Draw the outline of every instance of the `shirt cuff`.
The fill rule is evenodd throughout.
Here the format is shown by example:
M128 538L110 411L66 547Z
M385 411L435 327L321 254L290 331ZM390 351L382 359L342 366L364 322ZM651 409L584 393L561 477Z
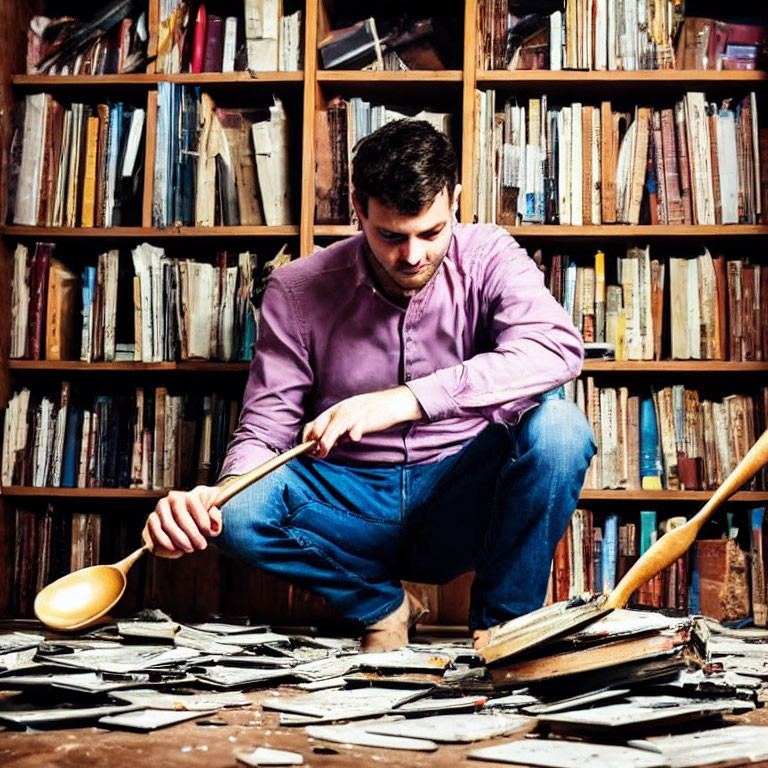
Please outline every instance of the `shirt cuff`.
M451 395L440 382L436 373L404 383L411 391L418 401L428 421L435 421L447 418L454 414L456 408L454 400Z
M262 445L243 445L241 450L236 449L227 456L220 472L217 484L221 484L225 480L233 476L239 476L267 461L277 455L276 452Z

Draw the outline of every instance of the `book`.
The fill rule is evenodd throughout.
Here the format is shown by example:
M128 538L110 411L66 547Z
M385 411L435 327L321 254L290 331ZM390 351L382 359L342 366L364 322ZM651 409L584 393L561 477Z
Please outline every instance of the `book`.
M73 360L77 358L77 340L75 320L78 304L79 279L77 274L56 258L50 258L47 292L45 331L45 360Z
M754 624L758 627L764 627L768 625L768 595L766 591L766 577L765 573L766 563L764 545L764 525L765 509L761 507L749 510L750 526L750 557L751 579L751 603Z
M719 621L743 619L750 614L751 608L748 577L747 555L739 547L734 539L699 539L696 543L696 554L698 565L700 612Z

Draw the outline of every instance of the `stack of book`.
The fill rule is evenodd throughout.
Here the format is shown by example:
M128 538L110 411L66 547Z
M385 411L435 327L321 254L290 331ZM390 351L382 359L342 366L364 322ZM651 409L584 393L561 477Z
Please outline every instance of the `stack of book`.
M517 15L508 12L508 3L484 0L479 7L480 39L478 62L482 69L616 70L705 69L755 69L762 63L768 42L768 28L763 24L737 24L706 18L691 17L683 18L684 4L673 0L566 0L563 10L547 13Z
M566 397L573 396L590 423L598 448L585 477L585 488L591 489L704 490L717 488L752 446L756 438L768 425L768 388L761 387L756 397L734 394L715 400L700 398L698 391L677 385L657 389L650 397L630 393L627 387L597 387L592 376L566 387ZM760 471L747 487L767 491L765 472Z
M257 255L248 251L239 254L235 264L222 252L216 265L189 260L167 259L162 248L143 243L132 251L135 274L133 281L134 311L134 359L143 362L159 362L165 360L251 360L253 355L253 345L258 334L259 305L252 295L260 293L256 273ZM283 248L276 258L283 263L290 259Z
M713 257L705 246L698 255L676 255L667 259L651 258L651 248L630 247L623 256L608 259L602 250L597 251L587 266L580 266L569 255L553 253L547 264L547 281L551 292L566 309L586 342L606 342L617 360L660 360L664 358L743 361L768 360L768 306L768 269L745 258L735 259L719 254Z
M475 147L479 171L475 182L474 197L478 221L505 225L557 223L567 225L612 224L709 225L765 222L768 211L761 180L768 171L768 131L758 127L756 94L751 92L739 101L708 102L703 92L688 92L675 104L656 106L637 105L617 112L608 100L596 106L574 102L569 105L552 106L547 96L529 99L525 105L509 99L500 113L496 112L496 91L477 93Z
M349 171L353 148L358 141L389 122L407 117L430 122L435 128L449 135L451 127L451 114L423 109L412 109L374 104L358 97L347 100L335 97L316 113L316 162L315 185L316 200L315 221L320 224L346 224L351 222L351 207L349 201Z
M159 82L158 89L157 127L152 208L152 226L163 228L173 225L213 226L260 225L277 226L291 224L291 197L288 160L289 128L285 111L280 100L275 98L272 106L265 108L229 109L217 108L212 98L196 87Z
M140 223L140 218L145 110L122 102L92 106L76 102L65 108L48 93L27 95L19 110L17 125L12 142L9 175L9 213L14 224L34 226L107 227Z
M99 254L96 265L85 266L78 274L53 256L54 244L37 243L31 257L26 246L19 243L14 254L10 359L80 360L84 362L132 360L147 362L193 360L250 361L258 331L260 301L267 273L290 258L284 248L259 273L258 256L246 250L235 257L219 252L215 264L166 257L163 249L144 243L132 250L132 270L128 265L128 255L115 250ZM133 317L133 323L123 325L121 341L117 340L119 317Z
M727 513L729 524L720 539L701 539L686 553L635 592L629 604L703 614L719 620L743 619L752 614L756 626L766 626L768 615L765 579L766 567L764 537L768 537L768 528L764 528L765 508L757 508ZM599 515L592 510L577 509L555 551L546 603L565 601L586 593L610 592L639 557L662 535L686 522L684 515L660 519L657 510L641 509L636 519L620 522L616 514Z
M72 391L69 382L63 382L57 398L23 389L12 396L5 410L2 465L2 485L26 485L36 487L56 487L189 488L199 483L212 484L217 478L230 436L237 423L240 405L238 400L214 393L203 395L172 395L164 386L152 389L136 388L133 395L86 395Z
M263 71L297 71L301 65L301 10L283 16L282 4L276 0L244 0L242 15L221 16L213 11L219 10L211 3L191 3L186 0L164 0L160 3L157 72L165 74L212 72L230 72L242 70Z
M27 41L26 74L82 75L124 74L136 71L146 63L147 53L147 12L140 10L140 3L115 0L97 11L92 18L85 22L68 16L52 19L45 16L32 16L28 30Z

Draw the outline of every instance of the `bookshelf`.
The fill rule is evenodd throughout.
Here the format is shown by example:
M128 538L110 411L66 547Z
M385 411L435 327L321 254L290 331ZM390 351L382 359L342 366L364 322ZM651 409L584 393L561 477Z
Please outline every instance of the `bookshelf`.
M422 8L425 14L453 12L461 21L456 43L463 53L461 68L396 72L328 71L318 68L317 48L340 14L375 15L391 9L393 3L373 2L360 11L352 1L309 0L292 5L302 10L303 70L296 72L206 72L198 74L157 74L152 63L141 72L121 75L23 75L27 25L36 5L0 0L7 38L0 59L0 141L6 156L11 138L13 104L26 94L47 91L64 101L95 103L106 95L140 104L146 109L141 225L104 228L0 226L0 291L0 405L7 403L15 386L70 377L94 391L128 375L155 385L165 382L199 392L217 377L232 391L246 382L247 362L127 362L33 361L8 358L10 283L14 246L19 242L52 241L95 254L99 248L116 247L124 251L144 241L171 249L196 249L207 258L217 247L250 248L271 256L284 241L292 254L304 257L320 246L357 232L353 225L315 223L316 113L335 95L416 105L435 104L452 114L452 137L459 152L463 189L459 207L460 222L474 221L472 189L479 169L475 157L476 93L491 90L523 100L546 93L566 101L576 91L585 103L598 104L603 97L620 96L636 103L675 98L692 89L718 95L756 90L761 100L768 94L768 73L757 71L615 71L483 70L478 63L480 6L484 0L461 0L394 4L395 10ZM279 226L152 226L153 167L157 126L158 84L197 85L229 105L263 103L275 94L285 101L291 124L293 223ZM742 247L756 253L766 243L768 224L702 225L585 225L527 224L506 228L526 247L593 249L596 243L619 250L630 243L672 248L713 242L738 252ZM263 574L250 604L247 597L228 598L224 593L238 573L206 552L199 564L177 565L173 573L165 563L151 564L151 595L172 608L177 599L187 611L201 615L217 611L257 612L269 585L281 594L269 604L295 618L324 614L313 599ZM130 501L129 514L142 519L162 492L156 490L99 488L34 488L13 485L3 488L0 530L0 614L9 612L9 586L14 557L12 504L17 500L96 505L105 513ZM586 361L584 373L611 382L658 382L702 376L718 387L754 386L768 371L768 361ZM626 502L635 510L646 504L660 504L667 510L693 511L709 494L705 491L655 491L584 490L580 503L603 509ZM213 603L209 588L199 602L182 599L172 587L163 592L162 578L183 580L186 566L195 578L220 579L221 589ZM439 588L439 611L431 618L442 623L462 623L463 585ZM733 498L741 505L766 503L768 492L745 491ZM157 19L158 0L149 0L150 18Z

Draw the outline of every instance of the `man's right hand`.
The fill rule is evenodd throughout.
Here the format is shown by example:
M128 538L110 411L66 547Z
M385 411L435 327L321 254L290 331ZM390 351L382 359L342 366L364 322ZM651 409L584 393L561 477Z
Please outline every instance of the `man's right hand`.
M175 557L198 550L204 550L207 546L206 537L219 535L222 529L222 513L213 503L220 488L200 485L188 492L180 491L172 491L159 501L147 520L144 531L154 545L154 552L160 556Z

